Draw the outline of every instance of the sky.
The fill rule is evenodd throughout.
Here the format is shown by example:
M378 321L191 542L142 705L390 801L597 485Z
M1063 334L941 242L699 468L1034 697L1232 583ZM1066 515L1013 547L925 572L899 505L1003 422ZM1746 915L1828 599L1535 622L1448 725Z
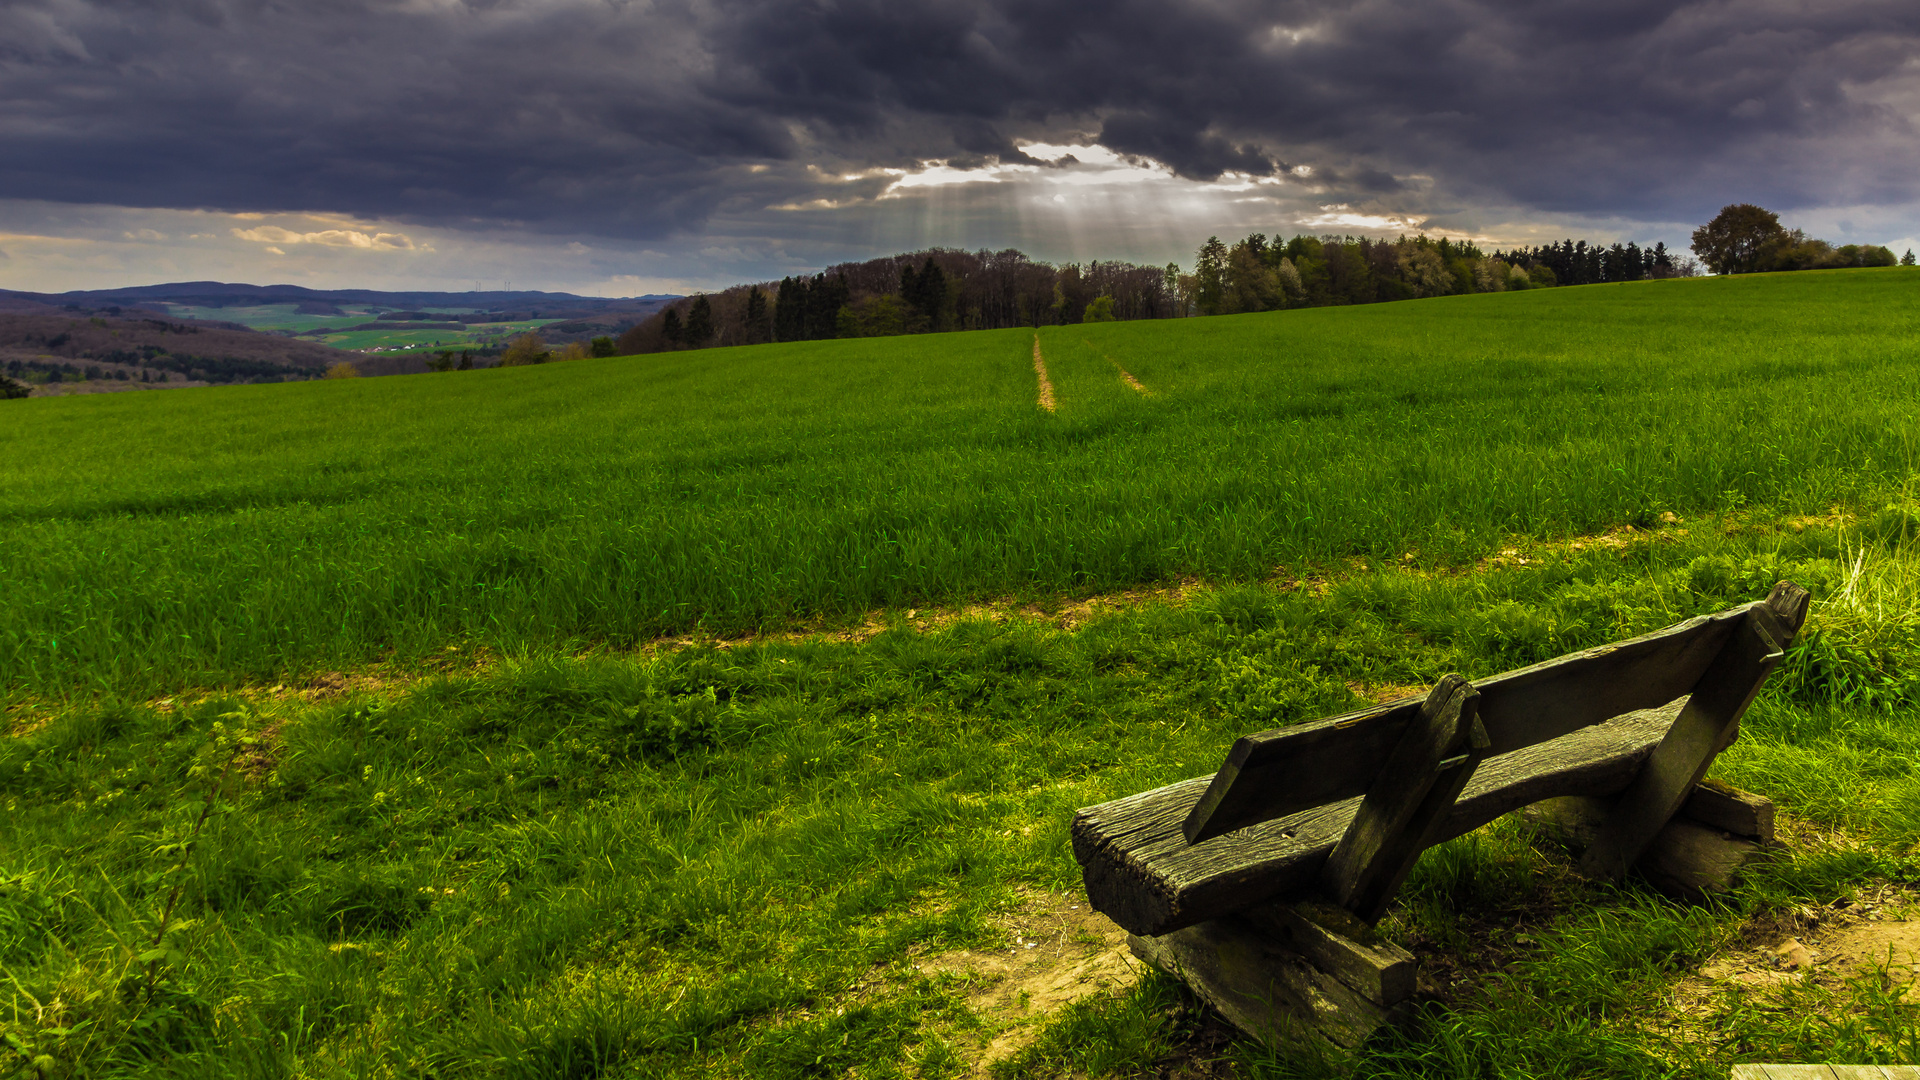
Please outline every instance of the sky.
M614 296L713 289L921 247L1019 248L1037 259L1190 263L1208 234L1448 235L1504 248L1568 237L1686 247L1691 230L1730 202L1754 202L1830 242L1920 247L1920 4L1910 0L1112 0L939 0L0 0L0 288L47 292L203 279L330 288L545 289Z

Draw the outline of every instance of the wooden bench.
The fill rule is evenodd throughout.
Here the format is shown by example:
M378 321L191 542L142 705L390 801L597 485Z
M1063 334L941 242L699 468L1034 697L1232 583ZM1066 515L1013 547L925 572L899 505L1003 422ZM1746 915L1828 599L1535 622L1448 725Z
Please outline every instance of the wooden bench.
M1915 1065L1735 1065L1732 1080L1920 1080L1920 1068Z
M1424 697L1410 697L1330 719L1240 738L1218 772L1078 811L1071 831L1091 904L1128 931L1137 955L1180 976L1238 1026L1260 1036L1303 1025L1350 1044L1392 1019L1414 991L1412 957L1370 934L1422 851L1522 808L1584 847L1578 870L1591 878L1614 879L1635 865L1685 892L1723 883L1742 856L1710 841L1756 848L1771 839L1772 809L1766 800L1700 782L1715 756L1737 737L1739 719L1806 619L1808 595L1784 581L1764 600L1473 683L1451 674Z

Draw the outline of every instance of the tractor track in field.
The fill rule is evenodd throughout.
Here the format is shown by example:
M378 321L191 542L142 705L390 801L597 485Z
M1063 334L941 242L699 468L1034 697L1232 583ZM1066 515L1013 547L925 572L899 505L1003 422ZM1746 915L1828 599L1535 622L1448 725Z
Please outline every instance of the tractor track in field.
M1033 360L1038 382L1038 407L1050 413L1056 410L1055 394L1043 358L1039 339L1036 332L1033 342Z
M1109 355L1101 353L1104 358L1115 367L1121 378L1130 388L1144 396L1151 396L1151 392L1134 376ZM1091 349L1098 351L1090 340L1083 339L1084 343Z

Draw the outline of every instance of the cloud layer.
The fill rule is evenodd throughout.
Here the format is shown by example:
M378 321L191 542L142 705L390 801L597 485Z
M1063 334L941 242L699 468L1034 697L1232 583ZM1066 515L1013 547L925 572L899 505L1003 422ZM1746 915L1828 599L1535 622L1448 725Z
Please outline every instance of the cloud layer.
M441 228L648 241L804 214L867 206L863 229L886 231L879 204L966 179L968 220L1029 214L981 194L992 181L1027 192L1049 171L1126 165L1206 186L1269 180L1260 193L1328 219L1470 228L1485 220L1548 216L1697 222L1728 201L1755 201L1780 210L1911 207L1920 154L1912 119L1920 105L1920 10L1908 0L1320 0L1068 3L1063 0L323 0L298 5L261 0L14 0L0 21L0 199L251 213L315 212ZM267 244L408 249L407 233L235 227L234 236ZM1081 149L1079 164L1022 149L1035 144ZM801 243L827 226L779 225Z

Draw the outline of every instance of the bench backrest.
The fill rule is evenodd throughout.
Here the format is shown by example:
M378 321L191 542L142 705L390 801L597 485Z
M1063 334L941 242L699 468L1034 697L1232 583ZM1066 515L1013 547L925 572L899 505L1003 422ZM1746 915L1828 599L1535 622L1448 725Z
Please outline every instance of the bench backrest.
M1750 624L1755 611L1765 612L1780 648L1790 642L1805 615L1805 593L1794 588L1801 600L1776 612L1775 597L1688 621L1640 637L1583 651L1472 683L1478 694L1478 715L1489 740L1489 757L1543 743L1627 712L1658 707L1692 692L1737 629ZM1250 735L1237 740L1182 829L1192 843L1364 793L1422 708L1427 697L1408 697L1317 722Z

